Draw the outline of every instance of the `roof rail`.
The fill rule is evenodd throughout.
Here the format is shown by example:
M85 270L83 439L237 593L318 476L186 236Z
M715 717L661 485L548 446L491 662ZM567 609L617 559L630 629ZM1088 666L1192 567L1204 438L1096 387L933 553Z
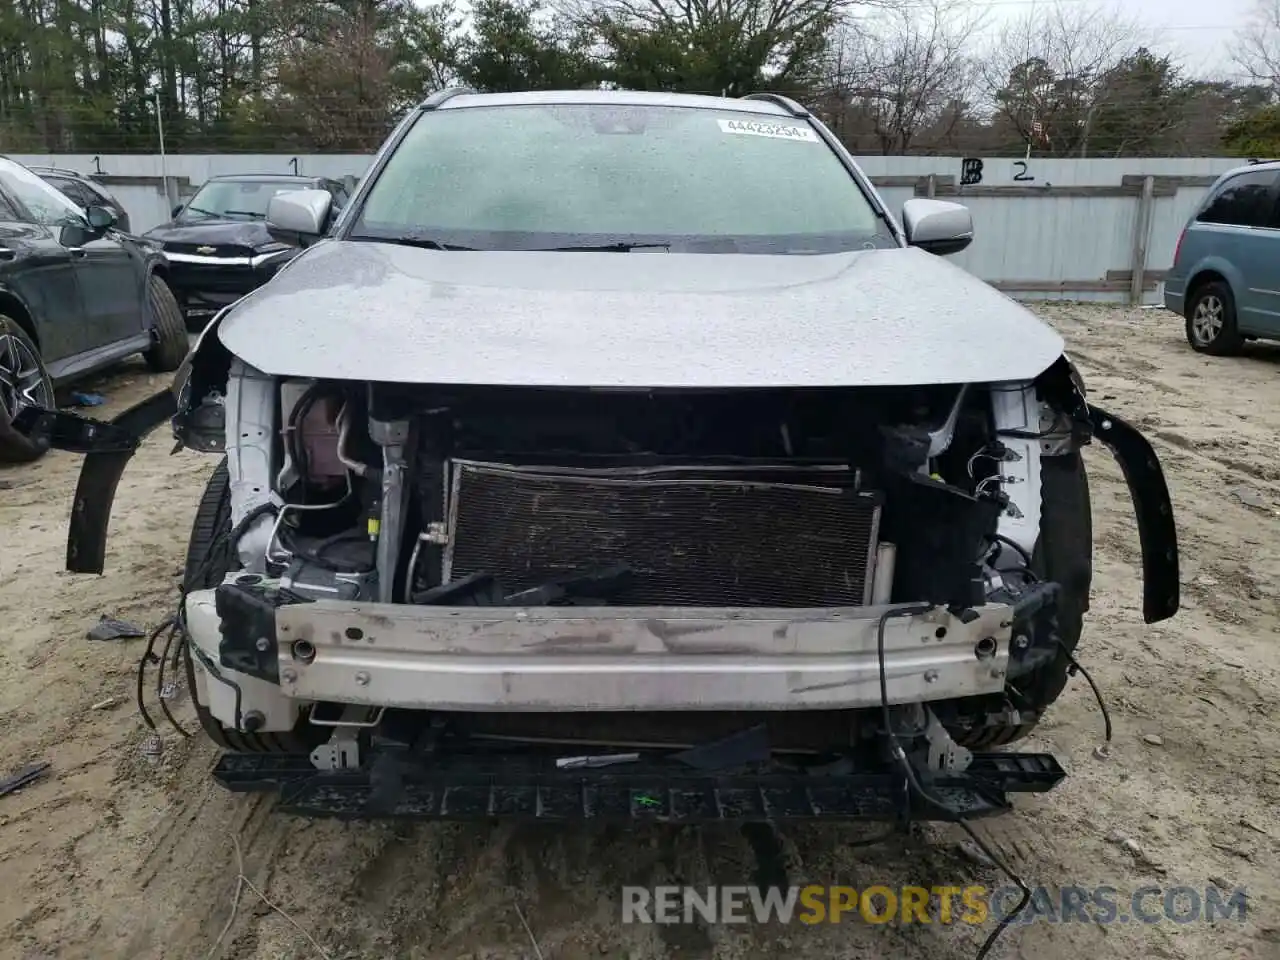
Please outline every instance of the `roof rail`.
M455 86L438 91L430 95L419 105L420 109L429 110L437 108L456 96L477 93L474 89L463 86Z
M742 99L746 99L767 101L782 107L791 115L797 117L808 117L810 112L796 101L781 94L766 92L758 92L745 95Z
M1250 165L1280 162L1275 159L1257 158L1251 158L1246 161Z
M28 166L28 169L35 170L42 170L51 174L55 174L87 179L86 175L69 168L64 168L46 164L33 164Z

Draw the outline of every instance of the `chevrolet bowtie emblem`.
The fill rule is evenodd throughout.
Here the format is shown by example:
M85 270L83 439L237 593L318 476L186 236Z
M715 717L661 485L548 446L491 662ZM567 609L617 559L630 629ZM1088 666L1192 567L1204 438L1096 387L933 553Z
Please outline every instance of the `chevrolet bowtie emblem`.
M216 247L210 246L201 246L196 249L196 253L206 255L212 254L216 253Z

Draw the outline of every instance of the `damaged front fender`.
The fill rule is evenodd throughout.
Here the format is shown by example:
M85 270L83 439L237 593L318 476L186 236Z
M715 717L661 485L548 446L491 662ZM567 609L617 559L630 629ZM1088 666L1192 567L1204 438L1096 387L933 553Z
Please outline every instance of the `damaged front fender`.
M219 339L216 332L226 313L224 309L212 319L202 332L175 376L173 387L176 409L173 418L173 434L180 447L202 452L221 453L225 451L225 414L224 399L232 356Z

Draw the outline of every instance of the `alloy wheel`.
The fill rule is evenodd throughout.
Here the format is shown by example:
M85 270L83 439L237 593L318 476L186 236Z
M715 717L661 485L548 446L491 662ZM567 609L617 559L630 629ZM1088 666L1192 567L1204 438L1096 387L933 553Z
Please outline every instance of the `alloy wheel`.
M1224 326L1225 306L1221 299L1212 293L1202 298L1196 305L1192 318L1192 329L1197 342L1203 345L1211 344L1218 338Z
M30 346L12 333L0 333L0 416L11 422L21 409L32 405L52 408L55 400L38 358Z

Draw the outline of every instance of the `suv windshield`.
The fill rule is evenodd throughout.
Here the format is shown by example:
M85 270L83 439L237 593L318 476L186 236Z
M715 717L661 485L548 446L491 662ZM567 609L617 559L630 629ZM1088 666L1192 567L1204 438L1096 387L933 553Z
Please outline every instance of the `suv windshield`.
M27 168L7 158L0 158L0 184L16 197L38 223L50 226L85 226L84 213L69 199Z
M894 245L888 229L839 158L804 119L689 107L600 104L532 104L513 106L447 108L423 113L400 143L372 187L347 236L352 239L392 239L436 245L496 249L539 249L597 245L626 250L640 244L694 252L812 253Z
M269 201L274 195L307 189L308 185L294 181L239 181L226 180L207 182L188 203L181 215L182 220L197 220L214 216L235 219L265 219Z

